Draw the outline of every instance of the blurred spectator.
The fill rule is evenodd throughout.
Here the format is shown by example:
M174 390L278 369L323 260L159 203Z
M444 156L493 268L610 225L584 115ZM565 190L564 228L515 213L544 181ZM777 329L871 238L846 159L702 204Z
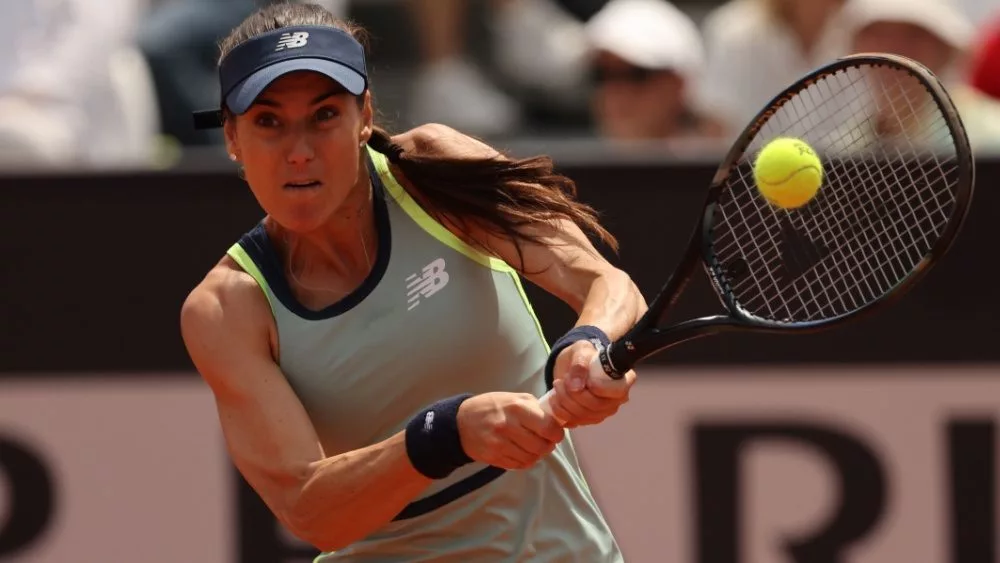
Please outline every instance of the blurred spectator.
M194 130L191 116L193 111L211 107L218 102L218 80L217 76L218 42L263 2L252 0L214 0L208 3L201 0L163 0L144 22L140 35L140 46L153 72L161 123L161 133L167 138L186 146L220 143L222 139L216 131L207 132Z
M185 146L221 143L219 131L196 131L192 125L191 112L215 106L219 98L217 70L219 52L218 43L247 16L258 8L270 4L272 0L163 0L145 21L140 34L140 45L153 71L158 98L162 135ZM312 0L307 3L322 5L335 14L344 16L346 0Z
M611 0L586 26L587 36L593 49L592 72L594 81L593 116L601 135L610 140L629 141L699 137L706 133L706 124L692 112L688 101L689 89L704 61L703 47L698 29L692 20L673 5L663 0Z
M491 22L493 37L493 55L498 68L508 80L523 91L545 95L557 100L580 98L585 101L581 91L587 79L588 47L583 24L605 5L607 0L499 0L495 16Z
M466 46L468 0L412 0L422 61L418 76L413 88L410 112L413 121L446 123L474 134L488 136L509 133L522 123L522 109L516 99L504 91L468 56ZM492 53L496 67L516 86L562 96L579 85L583 77L586 47L580 20L573 15L587 7L577 0L490 0L491 14L489 19L493 40ZM573 12L567 11L566 6L576 8Z
M990 25L984 26L981 36L975 47L971 57L969 83L980 92L1000 102L1000 17L996 17Z
M836 19L844 0L732 0L709 14L703 26L708 59L704 77L699 86L697 98L700 110L717 120L730 135L736 135L777 94L813 69L845 54L847 50L847 37Z
M412 94L411 118L415 121L441 122L480 135L493 135L515 127L520 117L516 103L491 82L476 65L467 58L465 44L467 0L412 0L421 52L422 63Z
M973 150L1000 151L1000 104L986 97L961 80L960 62L970 46L974 29L951 0L851 0L845 12L853 37L853 47L856 52L885 52L899 54L921 62L939 77L946 86L964 122Z
M134 46L134 37L144 5L142 0L4 0L0 28L6 47L0 53L0 167L83 166L104 167L147 164L151 156L156 127L155 102L147 67Z

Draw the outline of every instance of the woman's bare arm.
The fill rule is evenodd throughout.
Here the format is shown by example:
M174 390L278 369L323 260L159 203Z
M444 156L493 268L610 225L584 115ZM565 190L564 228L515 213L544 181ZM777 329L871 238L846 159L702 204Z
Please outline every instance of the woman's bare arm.
M415 470L408 458L403 432L368 447L350 452L324 452L309 417L272 357L268 340L273 323L266 299L251 277L225 262L211 272L186 300L181 315L182 333L192 361L213 391L227 447L236 466L281 522L294 534L324 551L338 549L364 537L390 521L432 481Z

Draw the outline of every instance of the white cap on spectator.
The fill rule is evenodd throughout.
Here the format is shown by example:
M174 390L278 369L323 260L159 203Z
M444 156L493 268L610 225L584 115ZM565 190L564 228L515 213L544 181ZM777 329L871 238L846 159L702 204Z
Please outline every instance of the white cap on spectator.
M969 47L974 35L974 28L956 5L950 0L853 0L847 5L845 15L855 31L876 22L899 22L913 24L928 30L956 49L963 50Z
M593 49L609 52L638 67L650 69L675 70L686 76L693 76L704 63L704 49L699 31L693 21L685 14L666 0L611 0L601 11L591 18L586 27L588 37Z

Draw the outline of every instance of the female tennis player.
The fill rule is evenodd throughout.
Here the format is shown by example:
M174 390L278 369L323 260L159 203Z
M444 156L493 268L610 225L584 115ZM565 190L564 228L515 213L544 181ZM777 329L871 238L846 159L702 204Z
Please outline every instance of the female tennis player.
M447 127L429 124L394 137L375 127L361 32L314 5L278 4L252 15L223 42L220 75L223 97L222 109L197 115L200 126L223 126L228 149L267 216L234 245L189 296L181 312L182 333L192 360L214 393L227 446L235 464L285 527L324 552L319 561L621 561L621 553L583 477L571 442L557 418L571 427L602 422L625 402L635 374L621 381L587 376L596 345L620 336L645 312L645 301L628 276L605 262L584 234L589 231L615 245L590 208L574 200L572 182L554 173L548 158L513 160ZM577 326L549 349L519 281L518 273L570 304L580 314ZM541 409L538 400L552 384L556 390L552 414Z

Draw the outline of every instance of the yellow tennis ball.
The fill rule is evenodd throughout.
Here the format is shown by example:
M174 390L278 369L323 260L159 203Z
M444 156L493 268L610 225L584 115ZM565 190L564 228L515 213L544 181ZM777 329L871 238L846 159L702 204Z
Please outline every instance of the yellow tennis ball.
M822 183L823 177L823 169L821 161L812 148L802 140L794 138L778 138L766 144L756 157L754 168L754 179L760 193L767 201L781 208L792 209L805 205L815 197Z

